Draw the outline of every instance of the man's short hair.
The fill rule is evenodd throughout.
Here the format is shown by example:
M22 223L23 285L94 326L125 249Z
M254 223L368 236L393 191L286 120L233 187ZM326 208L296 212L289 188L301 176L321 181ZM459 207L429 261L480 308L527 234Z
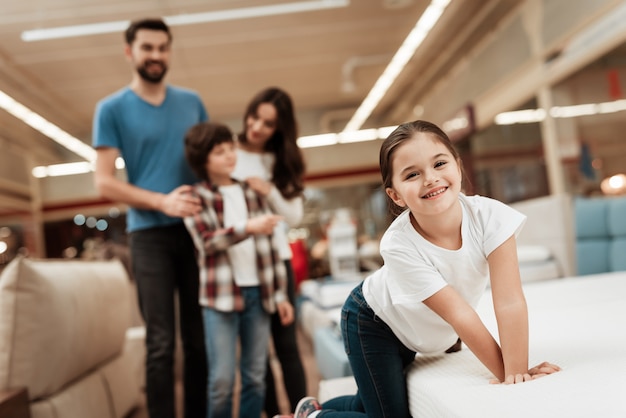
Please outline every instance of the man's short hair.
M158 18L145 18L147 19L142 19L131 22L131 23L125 32L125 40L128 45L132 44L136 37L137 32L141 29L153 30L158 31L162 31L166 33L170 42L172 41L172 35L170 31L169 27L162 19Z

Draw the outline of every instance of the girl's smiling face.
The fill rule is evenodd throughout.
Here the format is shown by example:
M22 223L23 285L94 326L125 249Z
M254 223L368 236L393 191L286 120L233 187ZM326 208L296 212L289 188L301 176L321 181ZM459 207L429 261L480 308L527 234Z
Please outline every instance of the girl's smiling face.
M388 195L399 207L408 207L417 219L422 215L430 216L440 214L458 203L458 196L461 190L462 182L462 172L459 163L448 149L433 133L418 132L413 137L402 144L395 151L392 162L392 187L385 190Z

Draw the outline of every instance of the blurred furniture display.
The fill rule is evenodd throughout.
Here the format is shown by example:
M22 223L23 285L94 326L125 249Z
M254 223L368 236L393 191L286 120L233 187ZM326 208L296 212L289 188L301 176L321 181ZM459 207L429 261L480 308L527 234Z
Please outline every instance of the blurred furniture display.
M299 300L299 321L304 333L308 338L313 339L315 332L318 328L334 327L339 325L341 307L350 293L361 280L345 281L339 281L328 278L321 279L310 279L306 280L301 283Z
M350 293L361 280L353 277L353 280L312 279L303 281L300 288L299 321L304 334L312 340L316 363L322 379L329 379L353 375L344 349L341 335L339 330L341 307Z
M531 282L535 275L550 276L547 265L541 266L540 246L549 252L559 269L559 276L564 277L578 275L584 275L626 270L626 225L626 196L583 197L564 194L547 196L514 203L510 205L528 216L528 219L517 239L520 256L520 268L523 280L528 277ZM528 258L534 258L533 264L523 262L523 252ZM523 247L532 248L532 251L524 251Z
M593 198L576 198L574 202L576 243L576 262L578 275L583 275L626 270L626 197L595 197Z
M331 379L354 375L353 373L346 354L339 326L337 326L317 328L315 331L313 340L314 354L319 373L322 379Z
M357 390L356 382L353 376L345 376L347 377L342 377L320 380L318 388L318 393L317 398L320 403L322 403L337 396L350 395L356 394Z
M527 216L527 220L517 238L519 263L522 281L527 282L576 275L576 269L574 243L575 238L573 230L574 220L572 197L567 194L561 194L530 199L514 203L509 205Z
M556 278L563 277L562 269L556 258L549 248L542 245L518 245L518 259L520 271L520 277L523 284L531 282Z
M0 394L18 390L27 393L31 418L123 418L140 403L143 384L145 351L143 327L131 327L135 298L127 272L120 261L37 260L17 257L0 274Z
M359 260L357 244L357 232L356 221L353 219L349 209L345 208L340 208L335 211L327 230L328 242L328 255L330 267L330 272L335 280L351 280L359 274Z

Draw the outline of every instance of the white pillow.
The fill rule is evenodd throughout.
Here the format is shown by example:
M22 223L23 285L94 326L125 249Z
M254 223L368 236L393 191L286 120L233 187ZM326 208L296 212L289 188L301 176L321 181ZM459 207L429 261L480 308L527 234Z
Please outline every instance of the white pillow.
M518 260L520 264L524 263L528 263L544 261L548 260L552 258L552 253L550 249L544 246L534 245L521 245L517 247Z

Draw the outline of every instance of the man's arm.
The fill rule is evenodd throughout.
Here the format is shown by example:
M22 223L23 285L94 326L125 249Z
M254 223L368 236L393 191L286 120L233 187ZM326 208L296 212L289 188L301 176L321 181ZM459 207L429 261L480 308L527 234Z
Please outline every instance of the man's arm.
M120 152L114 147L103 147L97 149L97 154L95 174L95 184L99 194L103 197L116 202L120 202L139 209L156 210L174 217L183 217L193 215L201 210L199 199L191 195L192 185L183 185L166 194L143 189L118 179L115 175L115 162Z

